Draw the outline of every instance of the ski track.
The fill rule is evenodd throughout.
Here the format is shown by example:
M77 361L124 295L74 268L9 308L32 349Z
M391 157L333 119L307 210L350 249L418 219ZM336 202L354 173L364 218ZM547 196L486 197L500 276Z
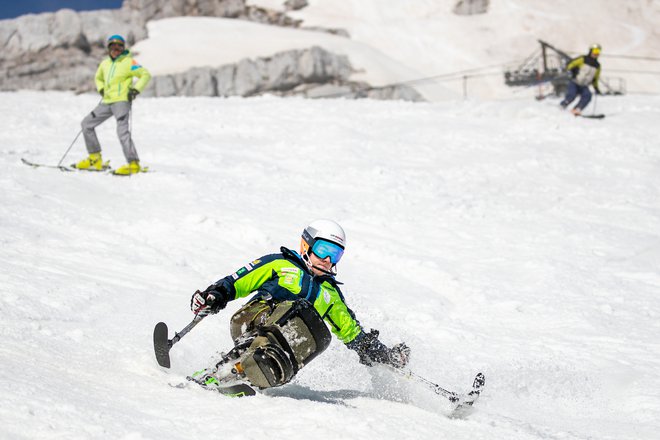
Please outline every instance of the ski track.
M654 439L660 426L658 290L660 279L659 151L655 126L660 112L659 98L634 96L598 98L598 107L609 116L603 121L576 119L548 104L524 100L500 102L473 101L430 104L342 100L166 98L137 100L133 117L135 142L143 162L155 172L128 178L26 167L19 158L56 164L79 129L79 122L96 103L96 96L51 92L1 93L0 192L0 290L0 384L2 391L0 438L166 439L223 437L433 439ZM413 349L412 370L452 390L467 391L477 371L486 373L486 390L468 417L451 419L447 403L411 381L359 365L356 355L334 339L327 352L301 371L294 384L248 399L231 399L194 387L172 388L230 347L227 320L242 300L199 325L172 349L172 371L164 372L155 363L150 337L156 321L166 321L172 334L191 321L189 295L252 260L283 245L297 249L299 230L318 216L336 218L347 230L348 249L339 269L346 299L366 328L378 328L385 343L407 342ZM98 128L105 158L118 167L123 161L112 120ZM70 163L85 155L80 139L66 158Z

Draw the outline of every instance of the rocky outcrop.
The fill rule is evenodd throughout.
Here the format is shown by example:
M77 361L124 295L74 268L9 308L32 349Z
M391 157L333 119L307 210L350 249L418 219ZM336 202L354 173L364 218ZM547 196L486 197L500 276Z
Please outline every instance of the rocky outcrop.
M246 5L245 0L125 0L122 6L122 11L132 16L139 16L144 23L150 20L181 16L193 16L220 17L241 19L274 25L296 27L300 25L301 20L295 20L287 16L285 12L276 11L252 5Z
M331 53L319 47L304 50L294 50L282 52L269 57L253 59L244 59L237 63L211 68L195 68L182 73L154 77L150 86L143 92L143 96L203 96L218 97L240 96L247 97L266 93L283 96L302 96L312 98L339 97L357 98L366 97L377 99L401 99L417 101L424 99L412 89L403 87L390 87L374 89L367 84L351 82L349 78L353 70L347 57Z
M179 16L208 16L236 18L283 26L300 27L300 22L292 19L283 12L269 10L245 4L245 0L125 0L121 9L80 12L64 9L57 12L23 16L10 20L0 20L0 90L34 89L41 90L72 90L76 92L95 91L93 79L99 61L106 55L105 42L107 36L116 33L124 35L130 45L147 37L146 23L151 20ZM423 100L411 87L398 86L375 88L348 80L352 70L347 57L336 55L318 47L305 50L293 50L258 59L245 59L235 64L209 68L196 68L180 74L154 77L153 82L143 94L154 96L251 96L263 93L303 96L312 98L337 96L359 98ZM284 11L299 9L307 5L306 0L287 0ZM347 33L340 29L312 29L348 37Z
M458 15L470 15L483 14L488 11L489 4L489 0L459 0L454 7L453 12Z
M70 90L85 89L84 84L91 82L99 60L105 55L104 42L109 34L123 32L131 41L145 37L146 33L139 32L142 27L134 25L132 21L124 19L119 10L107 10L77 13L71 10L64 9L54 13L23 16L13 20L0 20L0 90L12 90L20 88Z
M99 61L105 54L105 40L108 35L118 33L124 35L130 45L147 37L146 23L150 20L179 16L206 16L236 18L283 26L299 26L301 22L289 18L285 13L247 5L244 0L125 0L120 9L80 12L64 9L55 13L31 14L8 20L0 20L0 90L33 89L44 90L48 89L86 91L94 89L92 79ZM287 8L292 9L304 7L305 0L289 1ZM341 30L330 29L315 29L346 36Z
M314 99L327 98L360 99L367 98L381 100L401 100L417 102L422 102L427 100L414 89L405 85L396 85L380 87L373 87L366 83L349 82L342 84L331 83L319 84L303 84L290 91L281 95L290 96L301 96Z
M299 10L309 5L307 0L286 0L283 4L287 10Z

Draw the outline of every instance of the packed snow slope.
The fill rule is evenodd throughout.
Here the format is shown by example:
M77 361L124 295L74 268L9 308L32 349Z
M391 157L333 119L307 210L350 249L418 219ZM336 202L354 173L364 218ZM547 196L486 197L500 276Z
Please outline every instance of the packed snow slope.
M351 79L379 86L409 81L429 102L453 99L466 93L470 97L503 99L537 94L537 89L511 88L504 84L504 70L516 70L529 56L540 49L539 38L574 56L583 55L594 42L602 45L603 80L615 87L622 86L626 92L660 93L660 36L657 24L660 20L660 2L645 0L554 0L491 0L487 13L468 16L454 14L453 9L458 0L393 0L308 0L309 6L287 14L302 21L302 28L269 26L241 20L195 17L178 17L148 22L149 37L134 46L141 63L157 75L184 71L194 66L220 66L247 58L266 57L280 51L318 46L347 56L356 70ZM279 0L248 0L252 4L282 10L284 2ZM350 34L349 38L312 30L308 28L344 29Z
M255 438L298 439L545 439L652 440L660 429L660 206L660 148L657 135L660 97L598 98L598 110L608 114L605 120L580 119L556 109L556 102L525 100L498 102L461 101L430 104L342 100L169 98L136 100L132 130L143 163L155 172L126 178L103 174L28 168L19 159L56 164L79 130L79 122L97 103L97 96L49 92L1 93L0 168L0 329L0 439L159 439ZM227 319L244 301L235 301L217 315L208 318L172 348L172 370L158 368L152 350L152 329L159 320L168 323L171 337L191 320L190 294L282 245L297 249L300 231L309 221L324 217L336 219L346 228L348 248L338 270L347 300L365 327L379 329L384 343L406 342L412 349L411 370L449 389L466 390L476 372L484 371L488 385L473 412L461 419L447 418L448 408L442 398L378 369L360 365L356 354L335 340L325 353L300 372L294 383L255 398L233 399L200 389L171 387L230 347ZM111 120L98 129L106 158L115 166L124 163ZM79 138L64 162L71 163L86 155Z

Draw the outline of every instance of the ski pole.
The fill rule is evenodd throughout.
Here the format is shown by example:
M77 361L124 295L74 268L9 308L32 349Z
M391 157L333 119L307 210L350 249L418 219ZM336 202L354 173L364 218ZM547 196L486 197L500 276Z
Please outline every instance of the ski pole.
M598 93L595 92L594 95L594 103L592 115L595 115L596 110L597 100Z
M459 407L464 406L471 406L479 396L485 384L485 377L482 373L478 373L473 380L472 390L466 394L460 394L445 389L439 385L432 382L416 374L409 370L405 370L393 368L398 373L407 378L415 380L433 391L437 394L447 398L450 402L455 404L458 403Z
M405 370L396 368L393 368L394 371L407 378L413 379L422 384L436 393L445 397L452 403L459 401L460 398L458 394L454 392L445 389L439 385L434 383L427 379L409 370Z
M81 129L76 136L70 145L67 149L62 157L58 163L57 167L61 167L61 165L64 160L82 132L83 131L82 127ZM103 100L103 96L100 101L97 103L97 107Z
M201 317L197 316L185 327L179 332L175 332L175 336L172 339L168 341L170 348L176 343L191 330L207 315Z
M78 138L82 132L82 129L81 129L76 136L64 154L58 163L58 165L56 166L60 167L65 158L66 157Z
M178 332L175 332L175 336L171 339L168 339L168 330L167 326L164 322L160 322L155 326L153 335L154 349L157 361L159 365L166 368L170 367L170 361L169 352L173 345L177 343L180 339L188 333L208 315L197 315L188 325Z

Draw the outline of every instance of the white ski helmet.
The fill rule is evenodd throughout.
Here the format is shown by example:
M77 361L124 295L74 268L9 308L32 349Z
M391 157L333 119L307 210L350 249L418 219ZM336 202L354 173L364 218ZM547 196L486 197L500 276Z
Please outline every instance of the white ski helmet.
M314 252L319 258L325 258L329 256L334 267L339 261L345 248L346 239L344 230L337 222L326 219L320 219L312 222L303 230L300 247L300 254L307 263L310 252Z

